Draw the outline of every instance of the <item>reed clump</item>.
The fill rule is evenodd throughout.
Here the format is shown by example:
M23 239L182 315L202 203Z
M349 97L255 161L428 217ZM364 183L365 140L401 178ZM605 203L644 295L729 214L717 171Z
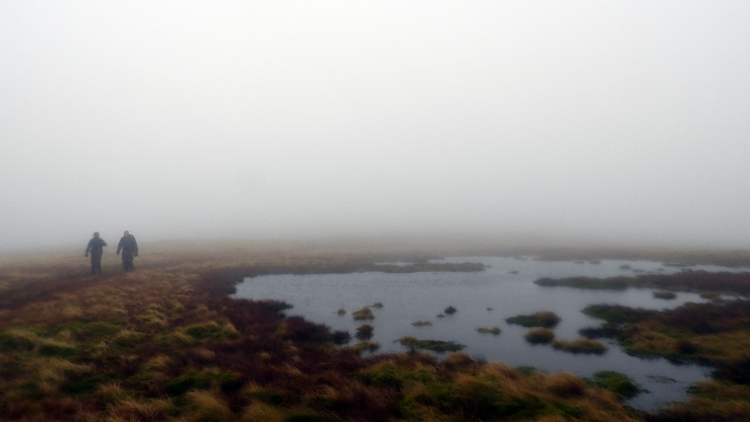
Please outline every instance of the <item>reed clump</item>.
M432 325L432 322L428 321L419 320L419 321L412 322L411 325L418 327L421 327L428 326Z
M476 330L477 332L485 334L499 335L501 333L501 329L499 327L495 326L493 327L478 327Z

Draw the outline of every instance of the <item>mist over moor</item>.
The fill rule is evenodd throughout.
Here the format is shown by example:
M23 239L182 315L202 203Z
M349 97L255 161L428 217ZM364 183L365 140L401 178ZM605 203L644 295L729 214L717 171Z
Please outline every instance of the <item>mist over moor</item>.
M282 2L32 2L2 2L0 17L0 250L84 246L94 230L113 245L126 229L143 242L186 239L362 238L396 236L468 236L660 246L750 248L750 118L750 4L746 2L524 2Z

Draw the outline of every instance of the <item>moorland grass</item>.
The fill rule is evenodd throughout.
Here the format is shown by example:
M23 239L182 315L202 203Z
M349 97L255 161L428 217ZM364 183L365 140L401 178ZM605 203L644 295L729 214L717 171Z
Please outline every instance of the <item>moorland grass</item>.
M451 355L443 361L422 353L384 354L365 357L359 353L375 350L376 343L361 343L352 347L334 348L335 335L324 326L282 313L291 306L282 302L233 299L226 296L243 277L272 274L342 273L370 268L377 262L433 258L436 251L410 255L392 244L368 255L358 246L294 249L279 243L256 244L236 243L170 244L144 245L135 273L106 272L98 278L87 275L88 264L79 253L51 257L3 260L0 265L0 414L6 420L157 421L411 420L458 421L490 420L599 421L605 420L636 421L647 417L621 405L615 396L570 374L521 373L502 364L475 361L463 354ZM702 386L678 412L743 420L748 401L746 387L716 383ZM696 354L728 352L706 349L710 343L741 340L741 321L707 318L714 338L685 338L698 347ZM629 321L624 325L643 324L643 330L670 333L647 321ZM742 354L738 344L726 362ZM684 331L684 320L674 333ZM743 311L730 307L739 316Z

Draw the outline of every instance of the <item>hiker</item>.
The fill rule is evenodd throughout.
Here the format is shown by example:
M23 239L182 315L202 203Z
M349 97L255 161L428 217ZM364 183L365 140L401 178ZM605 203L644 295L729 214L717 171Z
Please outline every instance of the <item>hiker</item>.
M100 238L99 232L94 232L93 237L88 243L88 245L85 251L85 257L88 257L91 253L91 274L101 274L101 258L103 254L103 247L107 246L107 244L104 240Z
M122 262L123 268L125 272L133 271L134 269L133 259L138 256L138 247L134 236L129 234L129 231L124 231L124 236L120 239L117 250L117 255L119 255L122 249Z

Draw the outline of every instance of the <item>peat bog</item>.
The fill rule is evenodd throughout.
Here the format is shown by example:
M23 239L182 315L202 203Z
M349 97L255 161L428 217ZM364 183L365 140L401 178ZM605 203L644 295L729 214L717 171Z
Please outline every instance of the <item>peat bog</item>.
M226 296L242 278L284 274L367 274L381 262L433 259L436 251L421 252L347 246L318 248L313 253L307 245L220 243L144 245L139 268L133 273L110 272L98 277L88 276L88 264L78 252L5 259L0 263L0 410L3 420L140 421L345 421L400 420L472 421L479 420L568 421L704 421L749 419L750 397L738 350L724 357L725 372L739 375L732 379L725 377L696 384L687 401L654 413L639 412L622 404L635 381L617 375L596 373L584 379L564 371L551 373L474 358L459 351L439 359L416 348L432 335L405 339L415 352L371 354L380 347L393 345L366 340L344 346L349 330L334 330L291 314L299 305L277 300L232 299ZM370 306L378 318L369 322L376 338L387 313L398 312L386 300L363 298L361 304L326 308L327 315L362 326L345 311ZM423 320L435 321L435 314L450 305L461 311L440 319L442 325L461 324L464 315L473 313L470 303L456 302L433 305ZM639 323L658 332L676 316L637 315L648 320L635 320L627 311L617 331ZM475 327L499 325L473 323L460 332L496 343L512 334L520 337L525 328L505 325L499 337L478 333ZM704 335L740 335L744 329L729 316L718 319ZM571 339L571 319L548 303L536 303L536 310L551 310L562 316L555 331ZM498 321L523 313L483 304L476 309ZM704 310L709 322L732 302ZM677 378L657 374L652 376L667 386L681 383ZM668 306L678 308L684 301L680 293ZM419 328L406 324L412 330L436 330L436 324ZM742 318L744 310L729 306L733 315ZM516 265L518 273L507 276L523 276L523 265ZM437 339L437 346L452 341ZM409 273L389 272L396 277ZM700 346L701 338L690 339Z

